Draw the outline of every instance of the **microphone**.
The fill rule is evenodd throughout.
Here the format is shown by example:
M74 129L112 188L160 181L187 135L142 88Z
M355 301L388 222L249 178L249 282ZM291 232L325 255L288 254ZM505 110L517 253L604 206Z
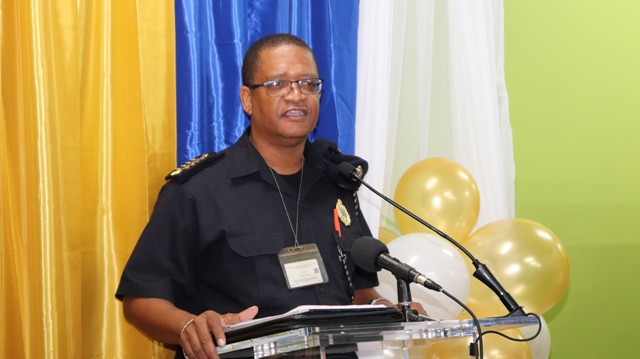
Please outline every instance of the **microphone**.
M419 284L429 289L440 292L442 291L442 287L425 276L412 267L389 255L388 247L380 241L372 237L360 237L354 243L352 247L352 258L355 264L366 271L374 273L381 270L383 268L392 272L396 278Z
M448 235L411 212L388 197L378 191L363 180L362 175L362 171L355 167L350 162L343 162L338 165L338 169L343 176L363 185L390 204L451 243L461 250L471 261L476 270L472 275L483 283L495 293L509 312L508 316L527 316L521 307L515 300L501 285L495 277L486 266L477 259L464 247ZM352 254L355 261L355 250Z

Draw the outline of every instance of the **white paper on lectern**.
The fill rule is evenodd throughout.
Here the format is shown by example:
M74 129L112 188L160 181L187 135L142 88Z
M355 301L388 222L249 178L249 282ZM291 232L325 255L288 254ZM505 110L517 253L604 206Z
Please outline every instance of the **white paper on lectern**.
M299 314L311 312L337 312L347 310L355 310L353 311L361 310L384 309L388 307L382 305L301 305L283 314L250 320L226 326L223 330L227 331L250 327L262 323L274 321L278 319L290 317Z

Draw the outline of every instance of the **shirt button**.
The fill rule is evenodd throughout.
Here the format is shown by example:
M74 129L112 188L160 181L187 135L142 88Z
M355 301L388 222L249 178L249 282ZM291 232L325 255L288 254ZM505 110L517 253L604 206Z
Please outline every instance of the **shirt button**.
M324 288L320 288L320 293L325 293L325 289Z

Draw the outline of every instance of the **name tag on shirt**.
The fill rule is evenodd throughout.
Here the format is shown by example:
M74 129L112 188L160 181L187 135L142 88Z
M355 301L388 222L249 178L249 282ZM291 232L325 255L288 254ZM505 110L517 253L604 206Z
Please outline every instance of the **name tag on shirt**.
M289 289L294 289L328 282L328 276L321 256L316 244L303 244L305 245L284 248L277 254Z

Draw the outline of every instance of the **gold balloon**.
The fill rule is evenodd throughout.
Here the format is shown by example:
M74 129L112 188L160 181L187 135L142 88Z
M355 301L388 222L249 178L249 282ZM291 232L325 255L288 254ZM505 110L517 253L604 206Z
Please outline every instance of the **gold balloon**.
M555 305L562 296L568 284L569 276L569 262L565 249L555 234L545 227L535 222L524 219L507 219L488 224L471 234L465 244L467 248L478 260L486 265L502 285L527 312L543 314ZM473 280L470 287L470 293L466 303L478 317L500 316L506 314L506 308L502 305L497 296L478 280Z
M394 197L395 201L453 238L459 241L467 237L475 225L479 211L479 193L475 182L469 173L461 166L455 162L442 158L432 158L418 162L409 168L401 177L397 185ZM403 234L419 232L433 234L433 232L399 210L394 208L394 213L400 229Z
M378 238L383 243L387 244L397 237L399 237L399 234L392 230L386 227L381 226L379 227Z
M483 335L483 357L486 359L532 359L531 352L526 342L515 342L494 334ZM429 345L425 359L471 358L469 355L469 348L470 338L453 338ZM511 337L519 339L523 339L523 335L517 329L502 330L501 332Z

